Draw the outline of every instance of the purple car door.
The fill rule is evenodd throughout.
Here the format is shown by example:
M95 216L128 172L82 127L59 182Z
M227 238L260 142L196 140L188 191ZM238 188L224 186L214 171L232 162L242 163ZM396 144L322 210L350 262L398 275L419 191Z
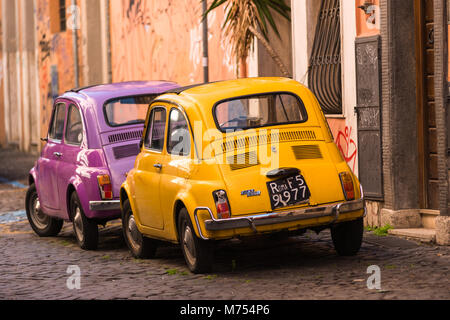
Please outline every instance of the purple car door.
M61 160L63 148L62 144L66 117L66 104L63 102L58 102L55 106L53 112L52 119L48 134L48 141L42 152L42 156L38 159L38 175L39 181L38 194L45 212L50 215L55 215L60 208L59 191L57 180L57 175L58 169L61 164Z
M82 150L82 145L84 134L82 117L80 111L77 106L69 102L67 112L67 122L65 127L65 131L60 160L62 164L58 169L58 188L60 191L60 203L65 203L66 192L69 180L77 171L77 167L83 160L79 155ZM69 218L66 216L61 218Z

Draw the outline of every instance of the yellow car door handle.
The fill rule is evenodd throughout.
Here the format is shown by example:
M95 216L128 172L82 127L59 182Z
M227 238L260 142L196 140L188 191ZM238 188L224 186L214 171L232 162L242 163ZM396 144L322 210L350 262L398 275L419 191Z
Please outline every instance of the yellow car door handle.
M155 163L154 167L161 170L162 168L162 164L158 164L160 163L156 164Z

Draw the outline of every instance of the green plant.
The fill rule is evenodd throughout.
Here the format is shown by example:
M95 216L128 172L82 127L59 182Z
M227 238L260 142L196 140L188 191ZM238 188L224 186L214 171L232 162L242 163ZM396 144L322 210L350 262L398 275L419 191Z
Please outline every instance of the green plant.
M388 269L394 269L398 267L395 265L385 265L385 268Z
M394 228L390 225L388 224L382 227L373 227L369 226L365 227L366 230L370 232L374 232L375 235L380 236L386 236L388 235L388 231Z
M217 275L209 275L204 278L208 280L213 280L217 278Z
M68 242L70 241L65 240L61 241L61 244L64 246L68 246L72 243Z
M175 275L179 272L178 271L177 269L170 269L166 270L166 273L169 275Z
M273 47L269 44L268 33L269 25L278 37L280 37L272 12L276 12L286 19L290 21L290 7L285 2L285 0L214 0L203 16L204 20L208 13L226 3L226 17L222 27L225 31L225 35L230 39L233 49L233 51L237 59L243 61L247 58L250 50L253 46L255 37L261 42L280 69L284 76L290 77L290 74L286 67Z

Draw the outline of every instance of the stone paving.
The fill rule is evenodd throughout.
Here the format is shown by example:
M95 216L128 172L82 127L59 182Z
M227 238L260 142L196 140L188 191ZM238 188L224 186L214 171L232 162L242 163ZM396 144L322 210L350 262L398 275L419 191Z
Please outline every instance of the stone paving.
M187 270L179 246L166 244L159 248L155 260L137 260L131 257L124 243L118 220L101 230L99 250L92 252L81 250L76 244L70 224L66 224L60 235L55 238L37 238L25 221L0 226L0 299L195 299L266 299L270 300L329 299L450 299L450 284L448 276L450 257L450 249L446 247L423 245L391 236L379 237L367 232L360 253L354 257L340 257L336 255L328 232L323 232L318 236L310 232L303 236L284 239L254 239L243 242L233 241L219 244L215 251L216 257L213 272L207 275L194 275ZM369 290L366 283L369 276L366 269L371 265L378 265L381 270L381 290ZM66 283L71 274L66 273L70 264L79 266L81 273L81 290L68 290Z
M186 267L181 251L177 245L164 244L158 249L156 258L151 260L138 260L131 257L123 240L119 220L110 223L100 230L100 243L97 251L83 251L77 246L70 223L66 223L59 236L52 238L40 238L33 233L27 221L0 224L0 300L33 299L45 300L62 299L103 299L196 300L202 299L223 300L237 299L242 300L362 299L374 300L383 299L450 299L450 281L449 276L450 248L446 247L419 243L391 236L380 237L366 231L360 253L354 257L339 257L334 251L329 232L324 232L319 235L309 232L302 236L288 238L278 237L255 238L244 241L236 240L218 243L215 250L216 257L212 274L192 275ZM26 190L3 184L0 188L0 215L5 212L23 210ZM381 289L367 289L368 268L372 265L378 265L381 271ZM67 282L73 274L66 272L71 265L77 265L81 273L80 289L68 290ZM15 175L10 168L8 179L26 182L26 171Z

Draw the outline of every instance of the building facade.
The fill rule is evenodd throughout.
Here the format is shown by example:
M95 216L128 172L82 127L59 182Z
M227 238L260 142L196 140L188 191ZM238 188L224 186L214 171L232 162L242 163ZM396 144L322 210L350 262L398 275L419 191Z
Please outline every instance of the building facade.
M448 92L448 29L447 0L417 0L409 1L391 0L353 1L321 0L291 0L292 13L294 77L299 81L307 84L318 95L333 132L335 140L347 162L358 175L364 187L368 209L367 224L377 226L389 224L397 229L405 229L405 234L435 237L438 243L449 244L449 150L448 146L449 122L447 108Z

